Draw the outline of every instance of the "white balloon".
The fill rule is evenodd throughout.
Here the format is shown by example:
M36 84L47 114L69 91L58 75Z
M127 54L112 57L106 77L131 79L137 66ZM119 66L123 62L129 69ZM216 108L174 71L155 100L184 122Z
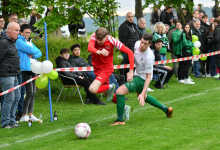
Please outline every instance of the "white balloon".
M46 73L50 73L53 69L53 65L51 61L47 60L46 60L44 61L43 61L41 66L42 72L48 74Z
M201 45L200 41L195 41L194 43L194 47L197 48L199 48Z
M42 73L41 66L42 65L41 62L35 61L37 62L32 63L31 66L31 71L37 74L38 74Z

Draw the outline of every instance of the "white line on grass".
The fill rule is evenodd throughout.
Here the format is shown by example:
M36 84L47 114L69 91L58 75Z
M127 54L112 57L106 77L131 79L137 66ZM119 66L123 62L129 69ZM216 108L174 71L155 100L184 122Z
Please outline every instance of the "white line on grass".
M51 132L47 132L47 133L41 135L37 135L31 138L15 141L14 143L8 143L1 145L0 144L0 148L3 147L10 146L10 145L24 142L32 140L39 138L45 137L49 135L64 131L75 128L76 127L70 126L72 127L68 127L63 129L58 129ZM180 101L184 99L186 99L197 96L200 96L207 93L207 92L215 90L219 90L220 88L219 86L218 88L214 88L214 89L207 90L201 93L189 95L189 96L177 99L163 103L164 104L169 104L175 102ZM98 122L112 118L116 117L116 115L114 115L104 118L93 121L92 122L88 122L88 124L90 124ZM143 109L147 109L153 107L151 106L147 106L149 107L144 107L134 110L134 112L136 112Z

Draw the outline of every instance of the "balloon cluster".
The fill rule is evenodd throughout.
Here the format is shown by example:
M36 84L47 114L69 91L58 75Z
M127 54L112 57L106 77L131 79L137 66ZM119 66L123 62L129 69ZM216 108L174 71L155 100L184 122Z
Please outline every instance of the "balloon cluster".
M33 73L40 74L44 74L35 80L35 85L39 88L45 88L47 85L49 80L48 77L51 79L55 79L59 76L58 75L57 71L53 70L53 65L51 61L47 60L43 61L42 63L37 61L37 62L32 63L31 66L31 70Z
M197 40L199 40L198 36L194 35L192 35L192 41L194 44L193 51L193 55L199 55L200 53L200 49L199 48L201 45L200 41ZM206 57L201 57L200 59L204 61L208 58ZM196 58L193 60L198 61Z

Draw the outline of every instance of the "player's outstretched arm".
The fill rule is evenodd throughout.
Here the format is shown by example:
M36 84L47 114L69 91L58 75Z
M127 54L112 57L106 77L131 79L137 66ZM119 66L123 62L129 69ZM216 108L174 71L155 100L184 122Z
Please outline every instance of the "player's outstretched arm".
M147 97L147 96L146 92L149 86L151 79L151 73L146 73L146 77L144 85L142 92L138 97L139 103L142 107L143 106L145 105L145 100Z

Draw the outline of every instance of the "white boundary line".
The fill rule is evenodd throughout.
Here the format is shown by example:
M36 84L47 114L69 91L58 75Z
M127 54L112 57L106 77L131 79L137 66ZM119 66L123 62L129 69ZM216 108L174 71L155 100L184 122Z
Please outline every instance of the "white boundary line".
M50 135L53 134L64 131L75 128L76 127L70 126L72 127L68 127L63 129L58 129L51 132L47 132L47 133L41 135L37 135L31 138L15 141L14 143L8 143L1 145L0 144L0 148L12 145L13 144L21 143L24 142L32 140L39 138L45 137ZM207 93L207 92L220 89L220 87L212 89L208 90L203 91L205 92L189 95L189 96L177 99L163 103L164 104L168 104L179 101L190 98L195 96L199 96ZM105 120L116 117L116 115L114 115L104 118L100 119L90 122L87 123L90 124ZM152 107L154 106L146 106L148 107L144 107L134 110L134 112L136 112L140 110L147 109Z

